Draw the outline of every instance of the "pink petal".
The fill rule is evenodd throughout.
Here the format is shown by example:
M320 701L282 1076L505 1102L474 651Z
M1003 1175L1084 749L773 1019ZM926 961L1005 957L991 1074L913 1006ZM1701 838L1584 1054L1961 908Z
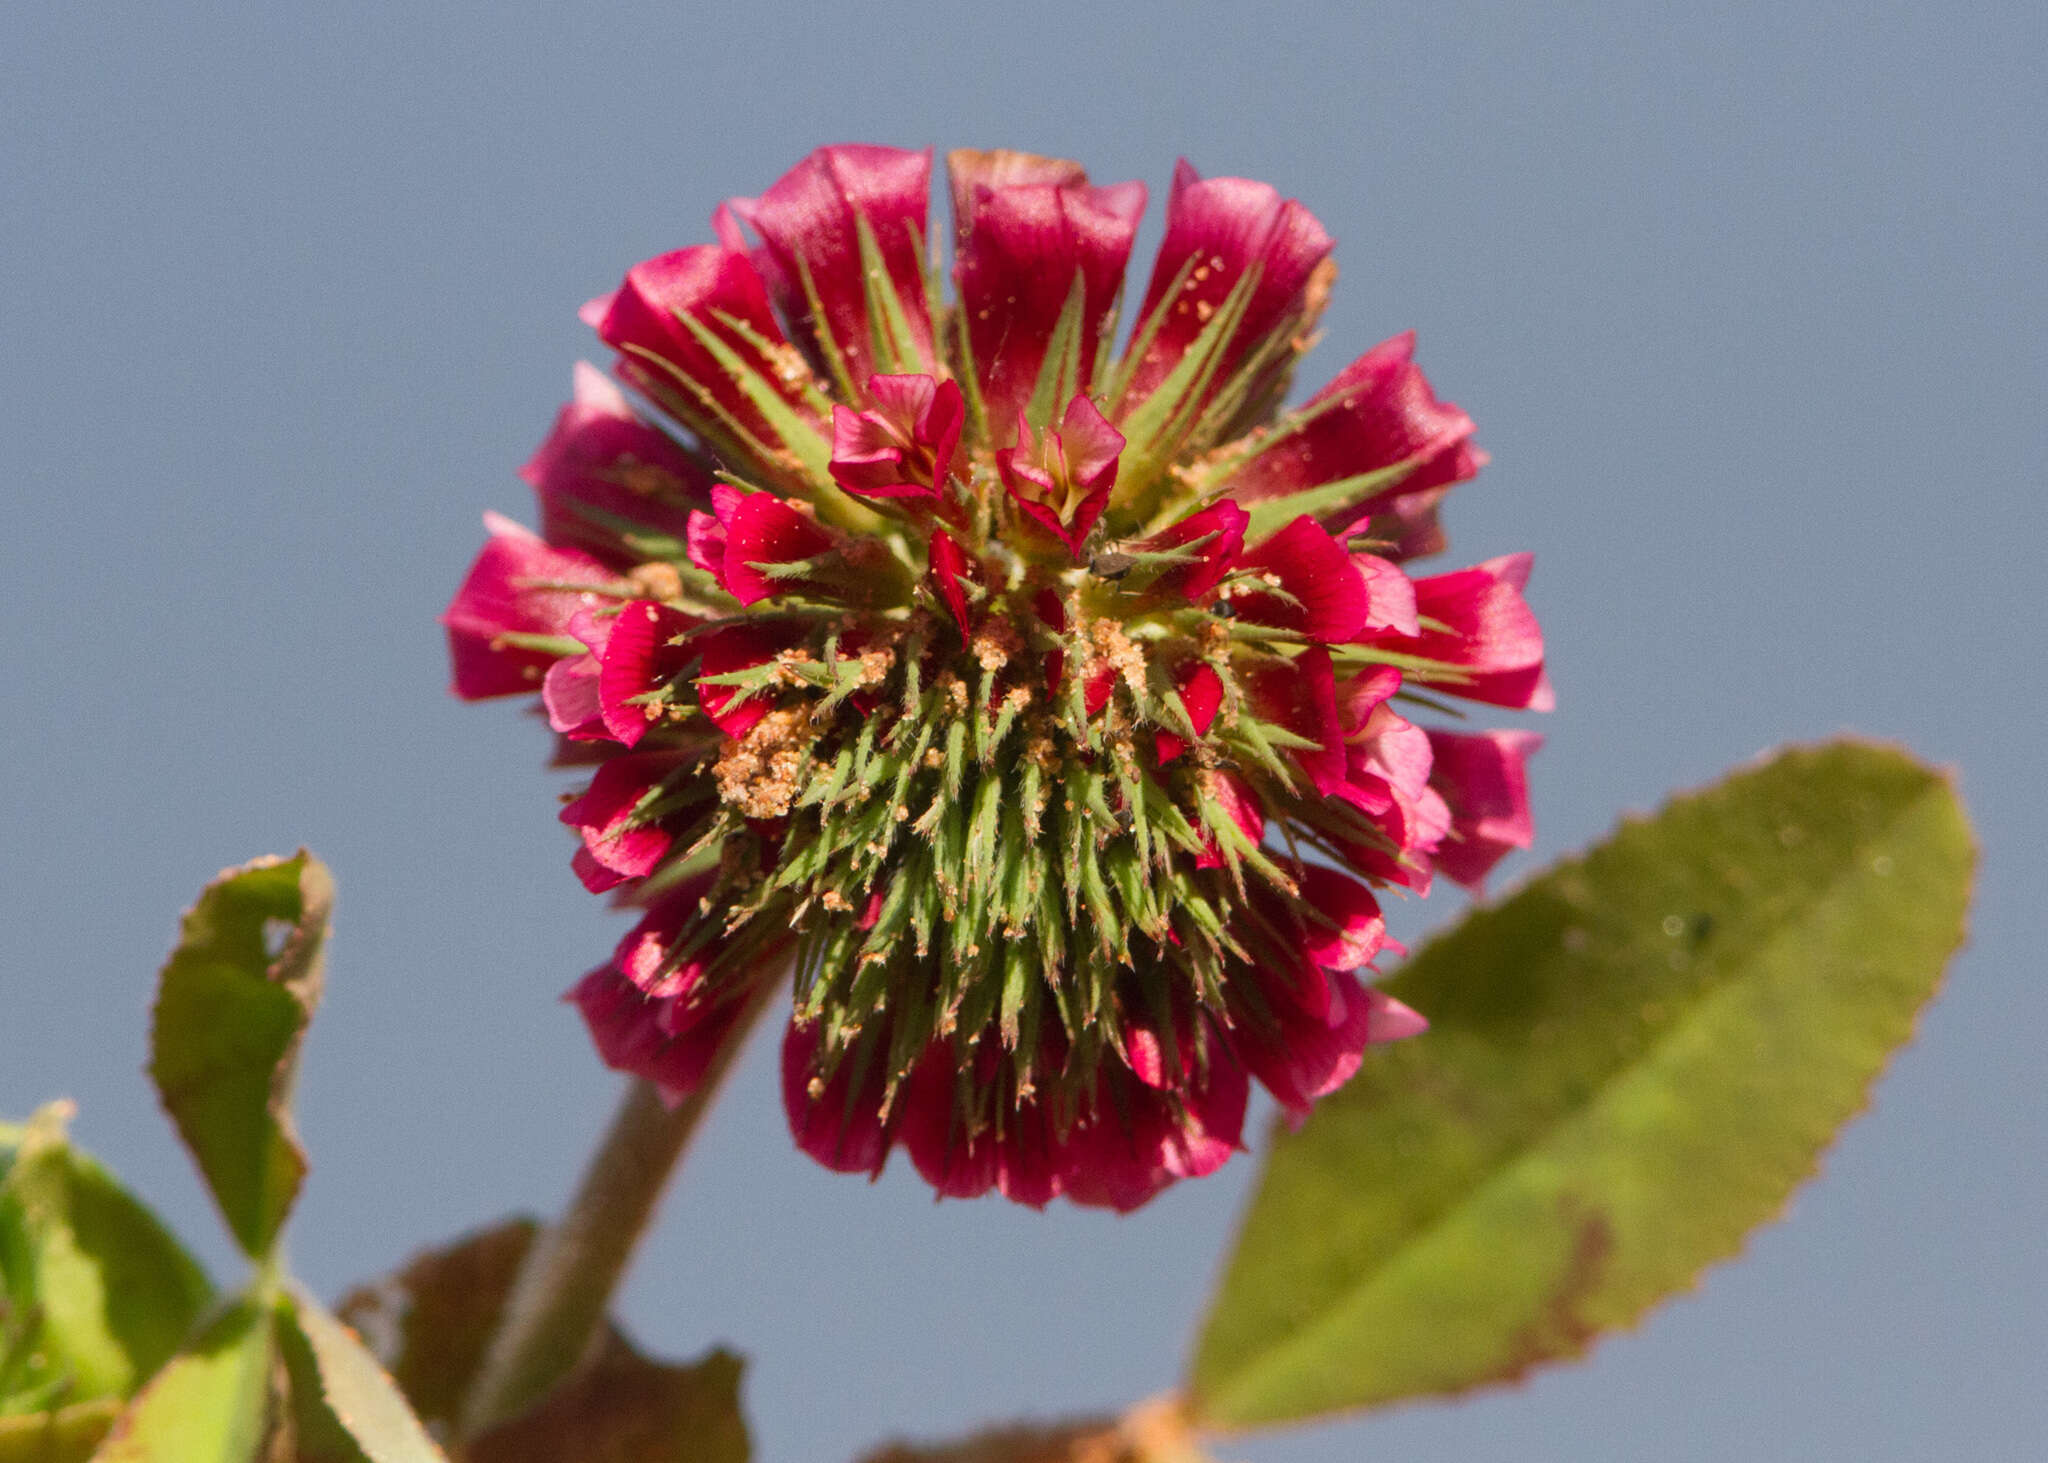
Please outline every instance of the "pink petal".
M620 372L689 425L715 440L732 441L729 421L772 452L782 441L733 377L682 322L686 317L719 338L796 409L808 413L800 391L785 379L786 360L764 352L749 336L758 337L771 351L786 345L760 279L744 254L717 246L698 246L666 254L633 267L596 326L600 338L620 352Z
M984 406L991 420L1004 421L1027 404L1043 365L1047 345L1077 277L1082 280L1081 389L1088 388L1102 330L1114 306L1146 194L1139 182L1092 189L1078 164L1023 155L955 152L948 159L953 182L956 224L955 273Z
M1192 603L1201 603L1237 564L1243 549L1244 530L1250 519L1246 510L1227 498L1186 517L1145 541L1140 547L1153 551L1173 550L1203 540L1196 552L1200 557L1193 562L1171 566L1154 581L1154 593L1177 592Z
M1294 602L1257 591L1238 593L1231 602L1234 610L1241 618L1293 630L1325 643L1346 643L1364 629L1371 613L1367 582L1352 558L1334 538L1311 517L1300 516L1242 556L1240 570L1269 572Z
M557 654L505 645L498 637L508 634L565 635L576 611L598 602L596 593L554 585L587 583L593 590L613 583L612 573L587 553L551 547L533 532L495 514L487 514L484 521L491 536L440 619L446 628L453 669L452 693L467 700L537 691Z
M682 538L691 509L707 502L712 479L707 470L664 433L638 419L617 387L587 362L576 367L576 398L561 410L550 435L519 473L533 487L540 508L542 532L551 542L583 548L623 568L642 558L624 542L620 529L602 520L621 519L657 534Z
M600 660L599 695L603 723L614 738L629 748L635 746L662 714L661 707L636 700L666 687L685 668L694 651L674 641L698 621L675 608L649 601L634 601L620 611Z
M969 572L968 560L956 541L942 530L934 529L929 545L929 575L937 592L951 613L965 640L970 628L964 585Z
M1413 583L1405 572L1390 560L1366 553L1353 553L1350 558L1366 583L1370 611L1364 627L1366 631L1389 630L1395 633L1412 636L1419 633L1416 595Z
M785 592L807 581L773 579L754 565L798 562L821 555L835 546L831 537L813 520L770 493L746 495L726 521L727 539L722 578L723 587L747 606L772 595Z
M1206 662L1195 662L1183 670L1177 687L1194 729L1198 733L1205 736L1220 707L1223 697L1222 681L1215 668ZM1189 744L1175 732L1162 729L1155 734L1157 760L1162 766L1174 760L1186 750Z
M1439 402L1422 370L1413 364L1414 333L1408 332L1381 343L1352 363L1301 409L1305 413L1322 407L1300 430L1274 432L1272 444L1230 476L1230 492L1246 501L1259 501L1406 464L1409 470L1347 515L1361 520L1389 512L1405 501L1409 518L1430 508L1450 485L1473 477L1486 459L1470 443L1474 422L1457 406Z
M1521 593L1530 568L1530 555L1496 557L1474 567L1414 581L1418 615L1442 623L1447 629L1425 628L1412 636L1378 630L1359 636L1360 642L1459 666L1471 674L1466 682L1434 682L1436 690L1466 699L1518 709L1549 710L1554 702L1545 673L1542 631Z
M1271 186L1244 178L1202 179L1184 159L1178 164L1168 200L1166 229L1139 317L1140 335L1156 316L1160 326L1133 372L1125 407L1141 402L1171 372L1242 277L1256 265L1261 271L1243 318L1227 346L1209 391L1213 392L1266 337L1304 315L1310 277L1334 245L1314 216L1294 200L1282 200ZM1191 270L1173 299L1163 298L1185 264Z
M1434 858L1447 875L1461 884L1477 889L1495 864L1511 850L1529 847L1534 839L1525 763L1543 741L1539 734L1518 730L1497 730L1475 734L1458 734L1432 730L1429 735L1434 755L1432 782L1449 808L1450 834L1438 847Z
M930 240L927 216L931 152L858 144L819 147L756 199L733 199L732 208L762 237L765 268L782 315L816 333L802 279L807 271L832 339L845 359L851 380L862 383L876 369L857 221L863 218L874 237L891 287L900 299L922 365L935 364L920 242Z
M816 1098L808 1092L819 1042L819 1027L802 1028L793 1024L786 1030L782 1052L782 1088L786 1115L797 1147L825 1166L839 1172L880 1174L891 1144L880 1117L883 1080L881 1060L870 1061L862 1072L862 1052L849 1053Z
M579 657L566 657L555 662L545 673L542 686L542 701L551 730L575 740L611 740L610 733L604 724L599 693L600 665L597 655L587 653Z
M599 866L625 877L642 877L654 871L673 843L672 835L657 824L636 823L631 815L643 797L679 766L678 758L669 754L633 754L612 757L599 766L586 790L562 809L559 820L581 833L584 849Z

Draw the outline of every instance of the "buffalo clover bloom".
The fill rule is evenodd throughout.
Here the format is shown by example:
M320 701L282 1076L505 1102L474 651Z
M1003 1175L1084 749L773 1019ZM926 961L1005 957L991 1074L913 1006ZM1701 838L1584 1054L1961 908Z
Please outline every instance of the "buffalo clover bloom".
M717 210L715 240L642 262L582 316L616 355L616 380L579 366L574 399L523 474L539 497L540 533L500 520L445 616L460 697L537 693L566 764L591 771L560 817L580 835L576 873L642 912L636 927L572 990L604 1060L681 1098L697 1086L744 1010L794 967L783 1093L797 1143L833 1169L877 1172L897 1144L941 1194L1137 1207L1175 1179L1213 1171L1238 1147L1252 1077L1297 1115L1351 1076L1368 1045L1419 1032L1424 1020L1369 984L1386 938L1375 886L1426 891L1436 870L1469 885L1529 836L1525 731L1439 731L1409 719L1455 702L1547 708L1541 636L1523 597L1526 555L1418 578L1406 566L1442 547L1438 502L1484 463L1466 413L1436 398L1403 335L1370 350L1298 408L1282 408L1335 276L1330 239L1309 211L1261 183L1176 170L1159 253L1119 350L1125 267L1147 194L1138 182L1098 188L1076 163L1004 151L951 153L953 300L932 241L929 151L822 147L763 193Z

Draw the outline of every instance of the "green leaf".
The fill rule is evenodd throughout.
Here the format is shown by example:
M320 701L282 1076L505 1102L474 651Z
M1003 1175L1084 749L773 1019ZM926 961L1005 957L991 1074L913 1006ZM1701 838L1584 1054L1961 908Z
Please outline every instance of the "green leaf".
M737 1394L744 1362L720 1348L688 1366L659 1363L642 1356L616 1328L610 1328L595 1355L529 1411L476 1437L464 1448L466 1463L554 1463L573 1458L579 1463L747 1463L751 1449Z
M161 1222L99 1164L70 1145L64 1136L69 1104L50 1104L24 1128L13 1129L0 1170L0 1337L20 1330L20 1366L0 1365L0 1414L42 1410L58 1388L67 1402L127 1397L175 1352L212 1298L208 1279Z
M1581 1353L1599 1333L1630 1324L1779 1213L1839 1127L1863 1108L1871 1082L1905 1040L1961 935L1975 850L1961 808L1944 778L1895 750L1844 742L1787 752L1641 820L1431 943L1386 988L1431 1018L1429 1034L1371 1052L1361 1073L1294 1134L1280 1133L1196 1349L1189 1386L1196 1417L1215 1426L1275 1423L1516 1379L1536 1364Z
M115 1423L93 1458L93 1463L252 1463L264 1443L273 1369L271 1310L258 1299L244 1299L223 1313L194 1344L156 1375Z
M50 1412L33 1415L0 1417L0 1463L86 1463L120 1411L120 1402L111 1398L69 1405Z
M333 886L325 867L303 849L290 859L264 857L218 876L184 917L180 942L162 971L154 1016L150 1070L163 1103L196 1160L236 1240L252 1259L267 1256L302 1181L307 1164L289 1115L289 1097L300 1039L319 998L322 956Z
M301 1463L446 1463L444 1453L436 1446L398 1388L357 1336L296 1285L280 1308L285 1355L290 1373Z

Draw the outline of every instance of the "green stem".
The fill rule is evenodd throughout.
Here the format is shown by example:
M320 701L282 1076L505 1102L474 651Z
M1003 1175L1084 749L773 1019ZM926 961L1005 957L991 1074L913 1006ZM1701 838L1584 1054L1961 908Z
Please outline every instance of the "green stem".
M471 1438L527 1409L585 1358L600 1335L613 1294L698 1123L777 982L764 982L696 1091L672 1108L646 1080L633 1078L561 1221L539 1234L522 1265L499 1324L466 1397L460 1421L461 1436Z

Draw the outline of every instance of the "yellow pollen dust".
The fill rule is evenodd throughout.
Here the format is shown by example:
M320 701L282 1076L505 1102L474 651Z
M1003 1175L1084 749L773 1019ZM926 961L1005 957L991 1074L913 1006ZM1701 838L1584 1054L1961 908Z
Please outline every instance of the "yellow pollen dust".
M801 711L782 709L769 712L742 737L725 739L714 772L721 800L749 818L775 818L787 814L802 783L809 748L816 736Z
M1014 625L1004 619L991 619L976 633L971 648L976 660L983 669L991 672L1003 669L1021 646L1021 638Z
M645 498L677 494L682 487L674 474L659 466L628 457L618 463L610 475L618 484L637 496Z
M646 598L659 601L671 600L680 597L683 588L680 574L672 564L661 561L652 561L635 566L627 576L628 582L636 593Z

